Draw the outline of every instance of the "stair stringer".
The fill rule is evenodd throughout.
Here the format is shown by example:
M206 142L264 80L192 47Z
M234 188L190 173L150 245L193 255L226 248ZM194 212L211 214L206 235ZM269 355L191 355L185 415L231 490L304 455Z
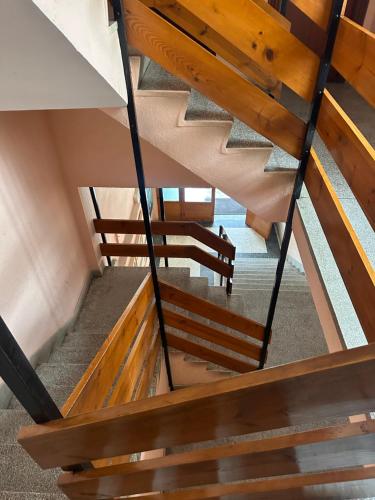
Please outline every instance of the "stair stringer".
M186 120L185 116L190 96L190 91L152 90L139 90L138 86L141 58L132 56L132 72L139 129L141 137L211 185L221 190L260 217L270 222L283 221L286 217L295 176L294 172L287 171L265 172L265 167L272 151L272 147L226 148L233 121L203 120ZM124 126L129 127L127 110L123 108L105 108L104 112Z

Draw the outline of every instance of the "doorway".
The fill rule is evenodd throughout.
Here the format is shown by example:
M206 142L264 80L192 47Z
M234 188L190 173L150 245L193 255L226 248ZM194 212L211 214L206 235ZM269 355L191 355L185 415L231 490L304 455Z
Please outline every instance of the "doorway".
M182 188L163 188L163 192L165 215L166 220L174 221L178 220L187 221L197 221L212 224L214 220L215 208L215 188L193 188L186 187Z

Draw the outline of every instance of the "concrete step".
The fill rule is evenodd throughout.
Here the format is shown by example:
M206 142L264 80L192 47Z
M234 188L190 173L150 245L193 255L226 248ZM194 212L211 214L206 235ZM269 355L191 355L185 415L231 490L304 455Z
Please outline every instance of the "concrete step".
M58 363L81 364L89 364L96 354L98 349L93 346L88 348L61 347L53 351L48 362L56 364Z
M32 424L33 422L31 418L24 410L5 409L0 411L0 443L5 444L16 444L16 439L19 429L23 426Z
M61 495L57 485L57 478L62 470L58 469L43 471L23 449L19 444L0 444L0 491L5 491L21 493L42 493L50 495L57 494Z
M0 500L63 500L67 498L64 494L60 494L56 493L57 494L45 493L20 492L8 491L0 491Z
M87 368L87 364L57 363L44 363L39 366L36 371L44 384L49 385L75 386L79 381Z
M84 349L95 348L97 351L102 345L108 336L105 334L82 334L78 331L73 331L75 332L71 332L65 337L61 347L68 348L75 348Z

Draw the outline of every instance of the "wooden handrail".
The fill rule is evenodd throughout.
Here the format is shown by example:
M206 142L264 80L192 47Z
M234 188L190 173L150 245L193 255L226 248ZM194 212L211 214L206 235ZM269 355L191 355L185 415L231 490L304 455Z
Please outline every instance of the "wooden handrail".
M258 340L263 340L264 334L264 326L257 322L246 317L237 314L227 309L222 308L213 303L184 291L177 287L163 281L159 281L162 300L169 303L222 325L238 331Z
M62 414L66 417L101 408L110 392L123 360L135 338L139 327L142 323L153 299L153 289L150 273L145 278L130 302L92 361L62 408Z
M349 467L365 465L369 462L369 454L375 447L375 422L366 422L343 424L291 434L256 440L245 441L178 453L144 461L141 468L139 463L132 463L88 472L74 473L65 473L59 477L59 486L70 499L80 494L82 498L113 497L138 494L154 491L164 491L217 483L217 471L221 470L221 482L228 482L297 473L301 470L308 472L332 469L334 458L339 462L341 467Z
M147 450L171 447L184 444L308 423L331 417L342 417L370 412L375 408L375 385L372 380L375 367L375 344L334 353L277 367L245 374L206 384L200 384L168 394L133 402L51 422L47 425L36 425L21 428L18 441L42 468L64 467L98 458L105 458ZM188 421L195 425L187 425Z
M365 334L369 342L375 342L375 318L374 314L375 294L375 272L353 228L317 155L313 149L308 165L305 182L313 204L347 289Z
M288 110L211 53L180 31L138 0L127 0L126 24L129 43L162 66L168 71L187 82L194 88L205 95L234 116L284 149L296 158L300 158L306 127L303 121Z
M198 247L194 245L154 245L155 257L189 258L226 277L233 277L233 266L226 263ZM100 246L102 256L118 256L135 257L137 256L148 257L148 249L146 244L106 244L102 243Z
M320 112L317 127L320 136L329 150L366 215L374 230L375 228L375 150L329 92L325 89Z
M151 224L153 234L158 235L189 236L194 238L209 247L215 251L220 253L233 260L235 257L235 246L230 242L225 241L211 231L196 222L190 221L152 221ZM98 219L94 219L94 226L97 233L132 234L144 234L145 232L143 221L134 220Z

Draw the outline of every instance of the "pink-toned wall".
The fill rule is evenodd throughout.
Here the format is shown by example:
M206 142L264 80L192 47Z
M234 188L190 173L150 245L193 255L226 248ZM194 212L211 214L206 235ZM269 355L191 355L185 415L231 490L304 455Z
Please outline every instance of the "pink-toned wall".
M63 330L75 313L77 305L89 279L89 267L76 226L56 152L45 112L0 112L0 311L5 321L28 357L32 357L49 342L56 333Z

